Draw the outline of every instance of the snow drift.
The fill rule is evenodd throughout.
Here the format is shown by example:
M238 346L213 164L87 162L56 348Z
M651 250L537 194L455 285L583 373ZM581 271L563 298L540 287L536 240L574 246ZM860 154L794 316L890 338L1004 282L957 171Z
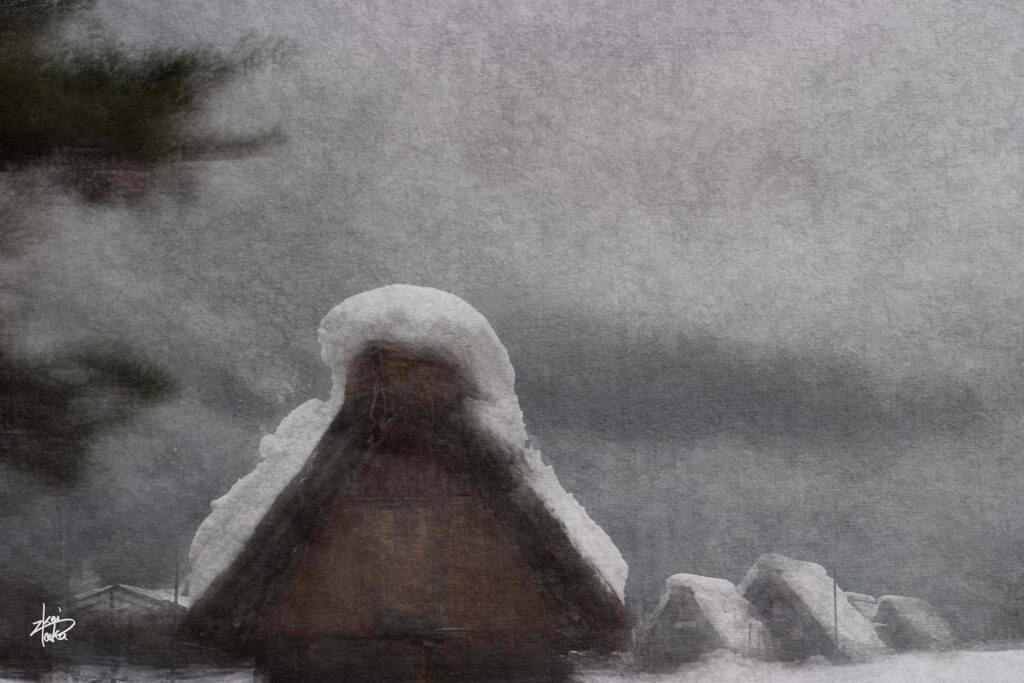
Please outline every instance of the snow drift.
M371 344L384 344L426 353L441 358L459 370L470 385L469 412L483 430L521 455L518 465L525 480L565 530L575 548L621 602L628 568L613 542L571 494L564 491L552 468L544 463L539 452L530 448L514 386L515 375L506 350L486 319L463 299L435 289L406 285L392 285L352 296L326 314L319 331L322 361L332 370L332 389L326 401L313 399L300 405L282 421L274 433L261 439L258 465L211 505L211 512L197 530L190 549L189 597L194 603L234 561L278 496L300 471L342 405L350 362Z

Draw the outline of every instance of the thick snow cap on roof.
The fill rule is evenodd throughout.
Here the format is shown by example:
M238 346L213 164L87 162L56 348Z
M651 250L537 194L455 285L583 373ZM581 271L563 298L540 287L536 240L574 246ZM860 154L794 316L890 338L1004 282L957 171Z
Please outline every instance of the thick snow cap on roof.
M850 655L867 656L883 651L884 647L870 622L851 604L842 590L838 588L834 603L833 588L833 579L820 564L797 560L777 554L770 553L760 556L738 587L738 591L752 601L756 602L750 594L751 588L761 582L774 583L785 586L800 602L809 614L821 627L827 637L831 639L835 628L834 610L838 612L838 630L843 651Z
M666 591L658 607L659 611L667 605L674 595L684 591L690 593L718 636L728 648L737 652L747 653L760 639L761 622L752 616L749 603L737 590L733 583L725 579L681 573L670 576L666 581Z
M564 528L579 553L622 601L628 568L616 546L572 495L563 490L552 468L544 463L539 452L527 447L527 436L514 386L515 375L507 352L486 319L470 305L454 295L434 289L407 285L390 285L350 297L330 311L322 320L319 332L322 360L331 370L333 382L329 399L305 401L283 420L274 433L260 440L260 462L222 497L212 502L211 512L196 532L190 551L189 597L195 602L221 573L231 565L279 494L300 471L342 405L349 363L370 344L386 344L439 356L459 369L472 388L469 409L481 428L521 453L522 476Z

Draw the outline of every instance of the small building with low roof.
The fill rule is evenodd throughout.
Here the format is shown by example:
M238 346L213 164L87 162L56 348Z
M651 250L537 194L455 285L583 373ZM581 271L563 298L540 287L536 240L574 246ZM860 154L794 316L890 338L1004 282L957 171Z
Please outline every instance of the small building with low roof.
M879 598L877 611L874 619L879 636L888 646L897 651L939 649L950 649L956 644L956 637L949 625L936 608L925 600L903 596L886 595Z
M868 657L886 652L885 646L876 634L871 622L848 600L845 594L821 565L774 554L760 556L737 589L751 603L754 615L764 623L767 655L774 659L801 661L816 655L835 660Z
M750 605L737 591L733 583L724 579L681 573L667 578L665 591L658 605L645 621L639 635L636 651L639 665L646 670L657 671L672 669L683 663L695 661L703 654L720 649L730 650L744 655L755 655L761 647L761 623L751 614Z

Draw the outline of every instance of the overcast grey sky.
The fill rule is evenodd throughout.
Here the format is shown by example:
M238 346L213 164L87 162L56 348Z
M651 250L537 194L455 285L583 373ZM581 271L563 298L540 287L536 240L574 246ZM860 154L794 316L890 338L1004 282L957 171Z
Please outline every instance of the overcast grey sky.
M114 498L96 506L93 534L153 534L161 509L179 508L169 537L188 540L208 501L252 467L257 439L298 402L327 392L314 329L330 306L359 291L396 281L438 287L463 297L489 318L513 357L528 427L563 479L620 545L632 567L630 595L649 604L667 574L685 570L738 580L759 553L773 550L838 567L850 590L912 593L959 610L977 626L1000 599L991 585L1021 578L1005 547L1022 543L1021 463L1024 133L1024 9L1012 2L521 2L493 7L474 2L387 3L104 0L66 32L80 46L110 40L142 46L231 45L245 36L282 38L296 47L292 59L246 76L213 100L204 120L212 130L242 131L280 126L286 141L258 157L211 162L200 167L190 196L156 195L133 207L86 205L56 194L33 210L56 229L25 266L34 344L125 337L183 378L183 395L102 444L92 486ZM136 552L139 565L154 573L147 545ZM139 493L155 476L158 495Z

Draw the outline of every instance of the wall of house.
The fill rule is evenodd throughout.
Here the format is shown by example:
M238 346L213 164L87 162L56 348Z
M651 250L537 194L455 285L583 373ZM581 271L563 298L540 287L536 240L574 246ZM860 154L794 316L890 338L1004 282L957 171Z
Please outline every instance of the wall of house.
M329 508L306 550L279 584L277 595L268 612L267 627L270 632L288 636L333 636L370 637L455 630L482 633L506 632L558 638L558 627L532 572L483 499L466 480L434 458L411 450L375 454L349 490L341 492Z

